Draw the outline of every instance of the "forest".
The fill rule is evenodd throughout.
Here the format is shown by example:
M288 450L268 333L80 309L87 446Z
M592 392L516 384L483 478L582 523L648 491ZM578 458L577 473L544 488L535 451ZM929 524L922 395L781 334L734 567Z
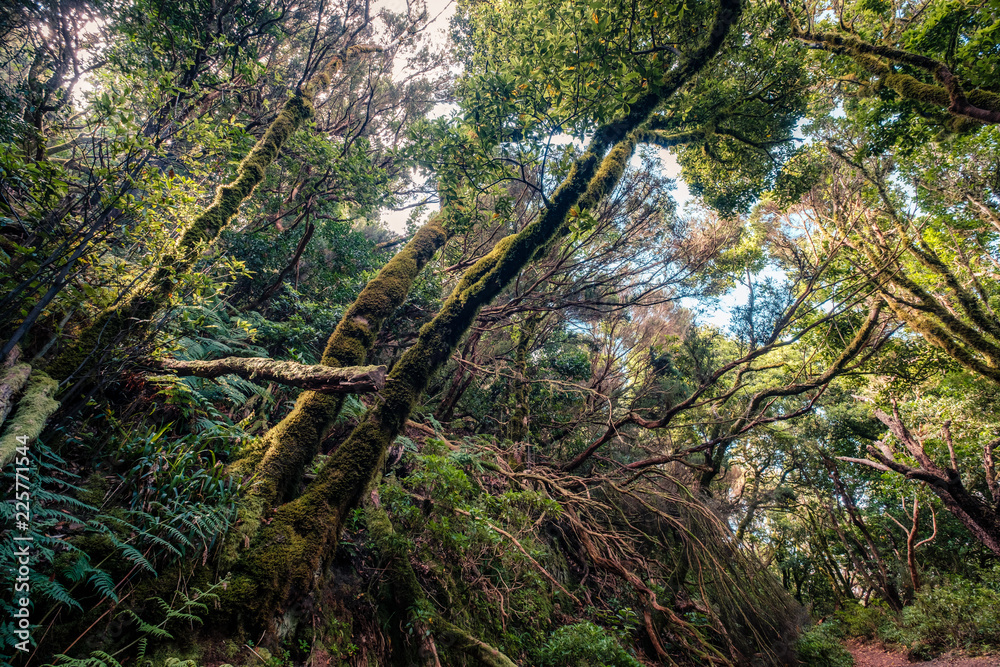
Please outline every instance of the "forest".
M927 664L1000 665L1000 0L6 0L0 10L0 667L643 667L867 667L857 647Z

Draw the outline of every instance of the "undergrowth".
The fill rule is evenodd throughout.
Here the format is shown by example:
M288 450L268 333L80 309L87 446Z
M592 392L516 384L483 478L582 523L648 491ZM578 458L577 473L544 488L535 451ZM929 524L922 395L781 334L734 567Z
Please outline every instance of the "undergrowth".
M901 614L895 614L882 604L876 603L866 606L852 603L836 614L847 636L876 641L889 645L897 645L907 648L912 658L927 659L955 649L974 654L1000 651L1000 565L983 572L983 578L977 582L954 575L918 592L912 604L906 606Z

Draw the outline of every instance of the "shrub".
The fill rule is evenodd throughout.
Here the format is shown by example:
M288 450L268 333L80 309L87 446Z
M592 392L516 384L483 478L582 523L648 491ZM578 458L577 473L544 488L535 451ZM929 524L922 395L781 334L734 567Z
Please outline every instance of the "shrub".
M796 644L795 648L797 657L801 665L812 667L853 667L854 663L853 657L842 645L843 630L839 622L835 621L816 625L803 632Z
M929 657L955 647L970 651L986 650L1000 646L1000 592L986 586L956 576L946 585L919 593L913 605L903 609L903 628L912 652L915 657Z
M889 609L881 601L873 601L867 607L852 601L847 603L844 608L836 613L836 617L845 636L871 640L876 639L887 640L888 629L895 625L895 621Z
M641 667L641 663L627 653L617 640L602 628L590 622L583 622L559 628L555 631L541 651L539 657L539 667L595 667L599 665L603 667Z

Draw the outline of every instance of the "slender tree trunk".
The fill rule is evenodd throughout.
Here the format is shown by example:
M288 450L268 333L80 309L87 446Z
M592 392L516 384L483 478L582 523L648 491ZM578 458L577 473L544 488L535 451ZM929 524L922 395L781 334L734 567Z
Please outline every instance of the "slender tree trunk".
M251 308L257 310L277 293L293 270L297 270L301 257L315 230L315 226L311 223L308 223L302 237L299 241L291 259L288 264L284 267L275 280L261 295L253 304Z
M515 372L515 405L511 417L511 421L508 431L510 440L514 442L522 442L528 437L530 412L528 403L530 384L528 377L528 354L531 342L536 329L544 316L529 315L517 332L517 338L514 352Z
M236 179L230 183L218 187L213 203L185 229L175 250L165 258L147 284L117 306L105 312L86 328L75 342L71 344L48 366L47 371L56 380L63 381L75 376L87 377L100 360L103 350L118 342L127 334L147 331L154 316L167 302L174 285L175 276L188 270L193 266L205 244L212 243L263 179L267 169L276 159L284 143L313 112L312 102L301 94L297 94L288 100L262 137L239 166Z
M864 539L867 546L867 560L873 560L878 570L877 583L882 592L882 596L893 610L900 611L904 606L898 590L891 578L885 561L870 532L862 519L852 498L843 485L841 481L834 462L824 456L824 461L827 466L836 490L842 501L852 524L856 527Z
M451 384L445 396L435 413L435 418L441 422L449 422L453 419L455 409L462 396L471 384L474 378L472 373L467 374L462 363L458 362ZM480 336L479 331L474 331L468 338L461 355L463 361L471 355L474 359L476 349Z

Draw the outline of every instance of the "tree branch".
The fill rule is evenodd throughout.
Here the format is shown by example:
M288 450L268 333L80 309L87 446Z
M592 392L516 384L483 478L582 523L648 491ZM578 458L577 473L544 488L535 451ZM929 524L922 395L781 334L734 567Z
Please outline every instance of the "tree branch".
M174 371L180 376L193 376L205 378L214 378L231 374L250 380L266 380L327 394L355 394L379 391L384 384L387 368L383 366L361 366L337 368L320 365L307 365L289 361L278 361L267 358L252 358L228 357L211 361L194 361L162 360L154 363L157 368Z

